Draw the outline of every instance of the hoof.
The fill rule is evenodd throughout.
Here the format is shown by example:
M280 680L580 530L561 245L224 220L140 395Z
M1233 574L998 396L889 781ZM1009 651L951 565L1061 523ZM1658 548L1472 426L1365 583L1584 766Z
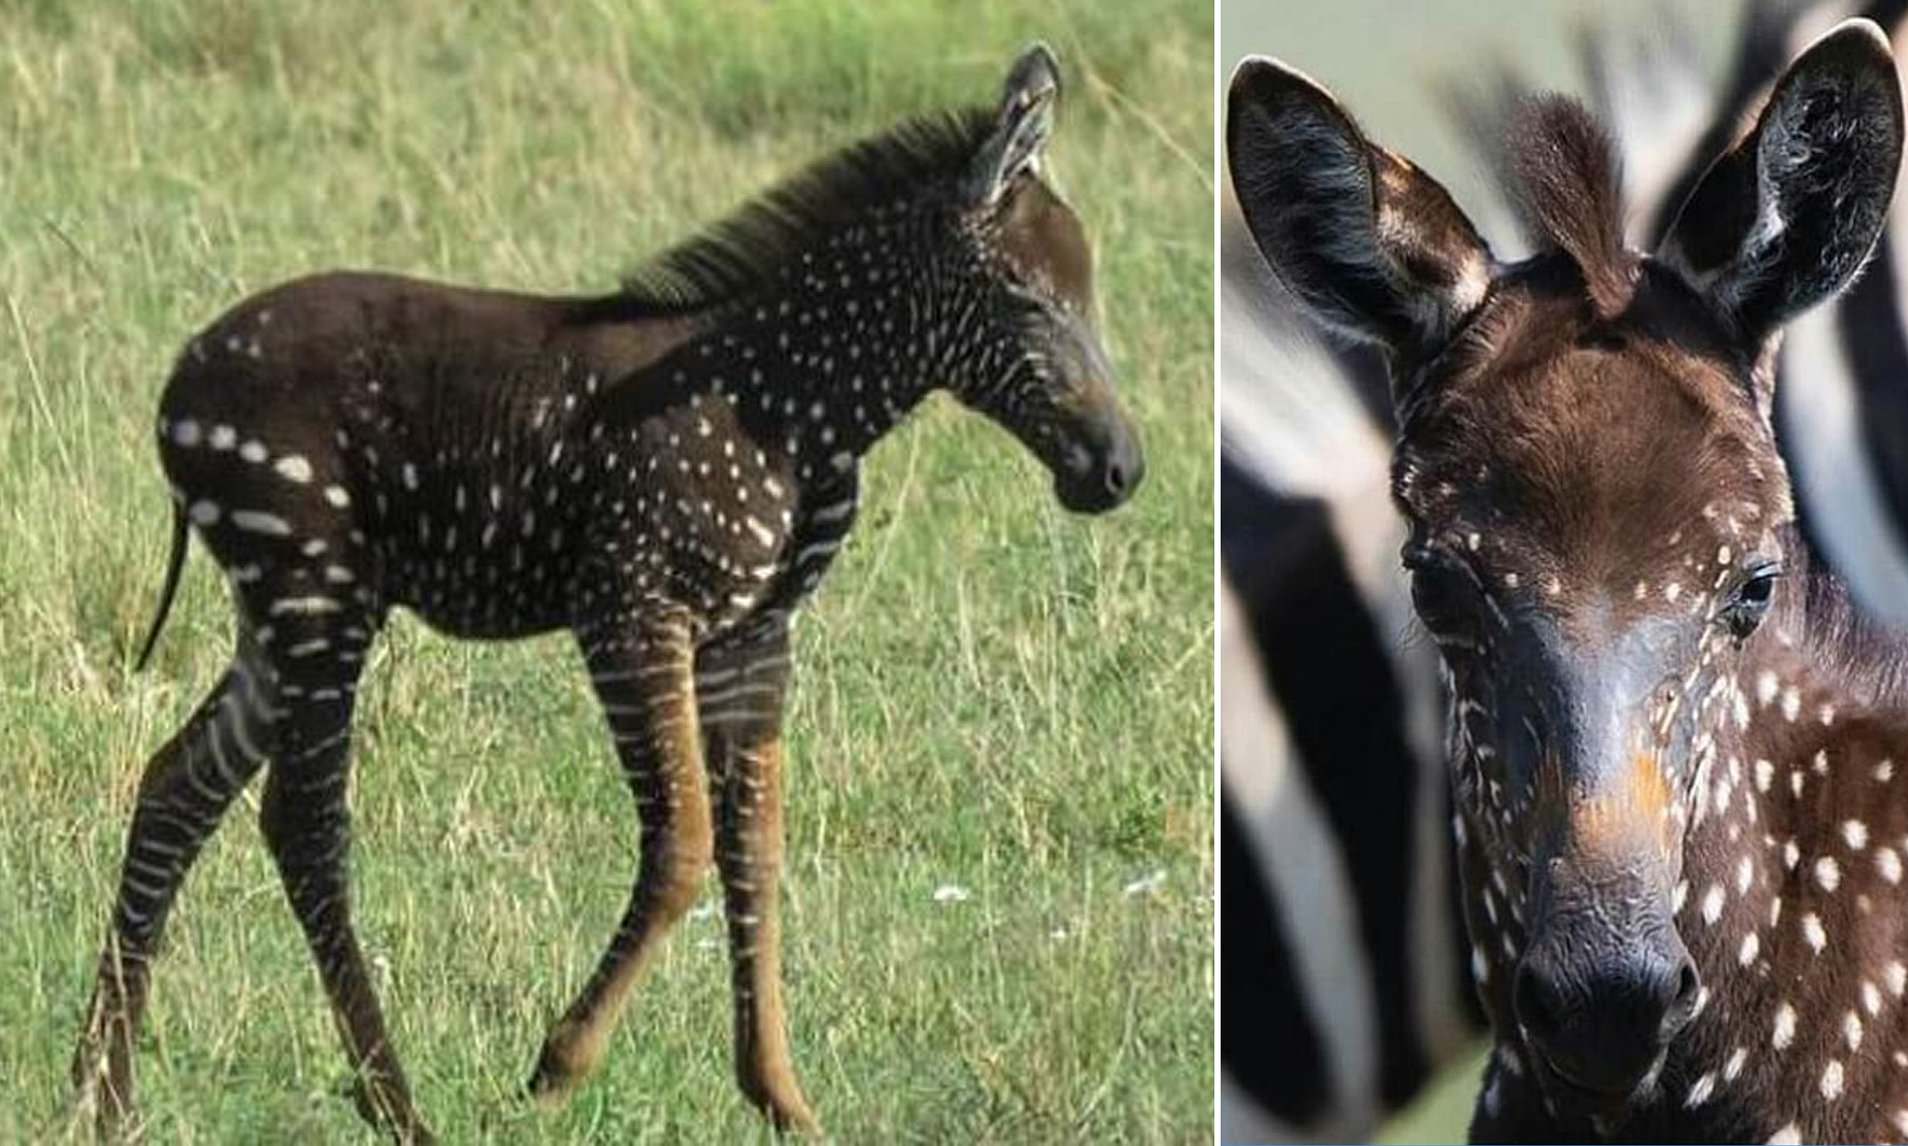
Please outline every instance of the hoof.
M555 1046L554 1042L546 1042L525 1088L536 1109L548 1112L562 1108L581 1084L586 1072L578 1069Z
M145 1125L135 1109L123 1107L109 1109L107 1104L100 1102L96 1090L80 1094L65 1110L58 1121L56 1133L48 1140L66 1143L111 1144L115 1146L144 1141Z
M359 1115L371 1127L389 1135L392 1140L405 1146L435 1146L436 1137L412 1109L399 1113L380 1105L369 1086L362 1078L353 1082L350 1088L350 1096Z
M143 1126L132 1097L130 1076L114 1084L105 1054L96 1049L82 1046L70 1068L75 1094L62 1119L62 1139L66 1141L116 1143L136 1141L143 1135Z
M527 1086L530 1096L538 1108L547 1111L561 1107L594 1072L602 1061L606 1050L608 1029L603 1023L593 1024L565 1018L553 1027L546 1038Z
M111 1134L100 1116L96 1088L82 1085L61 1114L52 1140L64 1143L81 1143L112 1140Z
M810 1109L799 1101L788 1107L774 1107L765 1112L778 1136L796 1135L803 1137L821 1137L823 1133L822 1127Z
M785 1088L778 1087L771 1091L751 1087L745 1088L745 1093L771 1124L778 1136L793 1134L808 1137L820 1137L823 1132L818 1120L798 1088L791 1085Z

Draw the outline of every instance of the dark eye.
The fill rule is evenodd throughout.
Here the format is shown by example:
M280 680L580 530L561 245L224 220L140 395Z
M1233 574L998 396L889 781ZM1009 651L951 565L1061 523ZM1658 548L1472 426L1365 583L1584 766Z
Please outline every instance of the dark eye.
M1451 562L1449 558L1428 547L1410 544L1402 553L1402 563L1411 575L1411 593L1415 610L1426 625L1434 629L1449 629L1462 622L1471 582Z
M1772 563L1752 570L1738 586L1722 612L1722 618L1738 640L1746 639L1759 626L1769 609L1780 568Z

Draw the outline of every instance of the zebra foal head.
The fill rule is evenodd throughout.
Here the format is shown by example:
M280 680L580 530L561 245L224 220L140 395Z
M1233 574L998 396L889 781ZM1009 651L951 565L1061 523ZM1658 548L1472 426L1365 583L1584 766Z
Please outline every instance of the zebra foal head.
M1703 1008L1709 992L1681 912L1695 865L1736 870L1724 838L1690 844L1704 816L1755 814L1718 784L1755 758L1745 659L1783 635L1760 624L1802 591L1781 579L1795 537L1790 486L1770 422L1774 353L1782 324L1848 285L1874 246L1892 194L1904 136L1900 88L1886 39L1867 21L1849 21L1813 44L1777 82L1756 122L1699 180L1658 250L1630 247L1610 144L1578 104L1556 97L1532 101L1511 128L1509 175L1537 253L1515 264L1499 261L1442 187L1407 160L1370 141L1334 99L1310 79L1268 59L1247 60L1231 82L1228 157L1247 223L1279 280L1318 322L1387 353L1399 426L1392 495L1410 530L1404 552L1418 617L1441 652L1455 700L1450 731L1474 970L1502 1046L1533 1063L1551 1104L1606 1119L1649 1097L1672 1044Z
M1058 65L1045 47L1036 46L1020 57L1007 78L993 127L951 189L950 204L962 239L953 260L968 271L952 289L957 299L945 310L950 328L943 340L965 341L974 348L945 381L955 396L1008 429L1051 470L1057 497L1070 511L1096 513L1118 507L1136 490L1145 470L1137 433L1115 398L1112 364L1095 324L1092 251L1078 217L1041 176L1040 166L1060 91Z

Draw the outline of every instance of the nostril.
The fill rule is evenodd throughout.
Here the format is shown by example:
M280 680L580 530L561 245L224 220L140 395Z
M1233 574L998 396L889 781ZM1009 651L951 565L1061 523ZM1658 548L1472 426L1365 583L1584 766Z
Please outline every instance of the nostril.
M1685 960L1680 972L1677 1002L1679 1006L1692 1006L1700 988L1700 979L1692 961Z
M1663 1018L1663 1033L1665 1038L1671 1037L1693 1018L1702 988L1701 979L1691 959L1684 957L1677 975L1675 995Z
M1113 495L1123 497L1131 495L1143 479L1145 467L1141 456L1137 450L1119 450L1109 459L1105 471L1105 485L1108 492Z

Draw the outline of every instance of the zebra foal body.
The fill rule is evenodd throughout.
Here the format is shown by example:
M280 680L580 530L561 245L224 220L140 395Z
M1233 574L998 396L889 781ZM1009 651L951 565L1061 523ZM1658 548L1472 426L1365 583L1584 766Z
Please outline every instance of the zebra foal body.
M945 387L1019 436L1049 467L1066 506L1094 513L1121 503L1140 479L1138 442L1113 396L1105 355L1091 326L1090 254L1076 219L1036 174L1059 86L1051 55L1037 47L1015 64L999 107L916 121L838 155L644 269L617 296L564 299L471 290L384 275L332 274L297 281L245 300L187 346L160 405L159 451L176 499L174 548L156 636L194 529L226 572L240 621L233 664L197 714L149 763L140 787L113 924L74 1075L113 1126L132 1108L131 1046L144 1007L151 955L184 872L236 793L267 763L261 825L343 1031L364 1115L405 1141L426 1139L353 935L346 880L348 743L353 701L366 654L392 607L405 606L450 635L500 640L567 628L575 635L636 802L642 830L638 879L605 956L545 1043L529 1086L540 1102L560 1102L601 1060L609 1034L668 929L691 907L711 866L723 882L733 968L737 1081L779 1129L816 1126L791 1064L781 996L777 891L782 845L780 722L790 675L789 618L821 578L855 520L860 456L932 389Z

